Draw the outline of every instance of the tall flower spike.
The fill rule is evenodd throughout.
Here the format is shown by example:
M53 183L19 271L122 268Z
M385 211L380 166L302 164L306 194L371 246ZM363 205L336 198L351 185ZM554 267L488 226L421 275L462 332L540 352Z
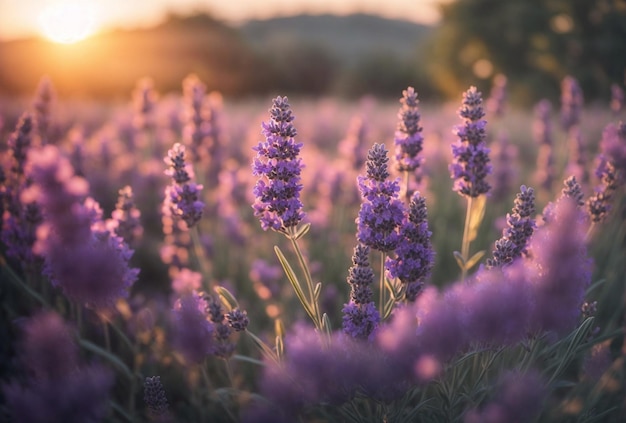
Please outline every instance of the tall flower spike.
M422 150L423 137L421 133L423 128L420 125L420 115L418 107L419 102L417 93L413 87L409 87L402 92L403 96L400 100L401 106L398 115L399 122L394 139L396 155L397 169L401 172L414 172L420 167L422 159L417 156Z
M397 180L389 181L387 150L383 144L374 144L368 153L368 158L366 164L366 176L358 176L358 184L362 199L362 203L356 220L357 226L357 241L382 252L387 252L395 249L400 239L398 229L402 222L404 206L398 198L399 184Z
M577 80L571 76L566 76L561 83L561 124L564 130L568 131L573 127L580 123L582 109L584 101L583 97L583 93Z
M164 388L158 375L153 377L146 377L144 380L144 401L151 417L159 418L167 414L169 409L169 405L166 397Z
M549 192L552 186L555 172L554 165L553 139L551 119L552 107L550 101L543 99L534 107L533 135L535 140L539 145L539 153L538 151L535 179L538 186Z
M454 133L459 137L457 143L452 145L453 161L449 167L451 177L455 179L454 190L465 196L474 197L487 193L490 189L490 185L485 179L491 172L491 168L489 156L489 150L486 146L486 121L482 119L484 115L481 93L477 91L475 87L472 87L463 94L463 103L458 113L463 120L463 124L455 127Z
M262 132L265 137L265 141L258 144L254 149L257 153L252 165L253 174L260 177L253 190L256 199L253 206L255 216L259 217L263 230L271 229L282 232L286 232L288 228L296 226L304 217L300 195L302 189L300 173L303 167L299 154L302 147L302 143L296 143L294 139L297 133L292 123L294 118L289 105L287 97L276 97L270 110L270 121L262 124Z
M188 228L192 227L200 221L204 208L204 204L200 199L200 192L203 186L192 181L193 173L192 168L185 163L185 147L178 142L168 152L168 156L164 159L169 168L165 173L173 178L172 184L166 187L165 196L165 201L168 205L172 215L180 218L186 223Z
M561 192L563 196L571 198L579 208L584 205L584 194L580 185L574 176L569 176L564 182L564 187Z
M365 245L359 244L355 247L352 259L353 266L349 270L347 281L351 288L350 299L349 303L345 304L342 310L344 314L343 319L343 332L357 339L369 339L377 328L380 322L380 315L372 299L372 295L371 285L374 280L374 274L369 263L369 255L370 249Z
M501 117L504 113L506 104L507 94L507 78L504 74L499 74L494 77L493 85L486 106L489 113L496 117Z
M597 172L601 178L601 183L596 189L596 193L587 200L587 207L590 218L595 223L603 221L611 210L611 204L615 190L617 189L617 177L615 168L611 162L606 161L601 164Z
M417 191L410 200L408 216L400 228L401 241L395 251L396 258L387 258L386 267L390 277L399 279L405 286L405 297L411 302L415 301L424 283L425 279L429 276L433 266L434 254L430 240L431 233L428 228L426 201Z
M119 195L115 210L111 213L112 218L107 223L107 227L111 230L118 236L124 239L127 244L134 245L141 237L143 233L143 229L140 218L141 214L135 205L132 187L126 186L118 191Z
M503 231L502 237L495 244L495 249L493 252L493 259L487 260L487 267L501 267L509 264L526 252L527 243L532 235L536 226L534 219L532 216L535 210L535 195L533 189L522 185L520 192L517 194L511 214L506 215L507 227Z

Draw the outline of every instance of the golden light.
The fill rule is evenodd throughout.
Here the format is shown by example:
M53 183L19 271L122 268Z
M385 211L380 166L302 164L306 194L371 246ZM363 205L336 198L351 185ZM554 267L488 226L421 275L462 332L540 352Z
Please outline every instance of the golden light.
M39 16L40 29L44 36L57 43L70 44L83 40L95 32L95 9L94 4L84 0L82 1L57 1L50 4L43 8Z

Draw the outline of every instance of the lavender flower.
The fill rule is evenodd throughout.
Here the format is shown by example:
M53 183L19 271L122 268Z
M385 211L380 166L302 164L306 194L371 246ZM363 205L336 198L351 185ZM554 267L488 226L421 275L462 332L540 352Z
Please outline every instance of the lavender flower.
M583 140L579 126L576 126L571 128L568 134L569 148L570 153L566 173L576 176L578 180L581 184L586 185L589 181L589 175L587 163L587 157L586 146Z
M172 215L181 219L186 223L189 229L198 223L202 217L204 207L204 203L200 200L200 192L204 186L192 182L193 172L190 166L185 163L185 147L178 142L168 152L168 156L164 159L169 168L165 173L173 178L172 184L166 187L165 196L165 203L169 205L169 209Z
M428 229L426 202L419 192L415 192L411 199L407 216L400 227L400 235L402 239L395 250L396 258L387 258L386 268L390 277L399 279L405 286L406 298L410 301L414 301L426 278L430 275L434 262L434 253L430 240L431 233Z
M215 326L208 320L207 311L207 301L195 292L189 292L182 295L176 302L172 313L174 336L173 343L177 350L181 352L187 363L194 364L200 363L204 358L212 353L214 349L214 336Z
M551 191L555 172L554 166L553 143L551 119L551 111L552 107L550 101L543 99L535 106L534 111L533 133L535 140L539 145L539 152L537 158L537 169L535 177L537 185L549 192Z
M583 94L578 82L573 76L566 76L561 83L561 124L564 130L568 131L573 127L580 123L581 115L584 102Z
M238 332L245 331L249 323L249 320L247 316L247 312L236 308L228 312L225 316L229 326L234 330Z
M573 200L578 207L581 207L585 204L583 198L584 198L584 194L580 185L574 176L569 176L564 182L564 187L561 192L563 197L567 197Z
M186 77L183 82L183 96L185 105L185 109L183 117L185 124L183 131L183 138L186 145L190 149L194 163L202 162L206 166L209 159L213 141L212 134L213 130L209 120L211 111L207 108L206 95L206 85L195 75L193 74Z
M522 185L515 199L512 213L506 215L507 227L502 231L502 236L495 244L495 249L493 252L493 259L487 260L487 267L501 267L509 264L526 252L526 246L536 227L534 219L532 216L535 210L535 197L533 189Z
M145 77L138 81L132 93L132 103L134 111L133 126L139 131L151 130L155 125L154 117L153 116L157 101L158 96L154 88L154 82L151 78Z
M617 172L620 183L626 182L626 123L621 122L618 124L609 124L604 128L600 145L600 149L601 153L600 158L600 162L610 161ZM600 177L602 162L595 173Z
M47 144L51 141L50 136L51 106L55 96L53 85L49 77L44 75L39 82L33 104L35 115L36 128L41 141L41 145Z
M394 141L396 148L396 155L397 169L401 172L415 172L420 166L422 159L417 156L422 150L423 137L421 134L423 128L420 125L420 115L418 105L419 103L418 96L413 87L409 87L402 92L403 96L400 102L402 105L398 113L399 124L395 133Z
M495 398L480 410L471 410L464 416L464 423L524 423L531 422L539 412L545 396L546 386L538 372L532 371L524 374L517 371L506 372L497 385Z
M481 119L484 115L481 93L472 87L463 94L463 104L459 111L459 115L464 121L463 125L456 126L454 131L458 138L457 143L452 145L453 161L449 167L451 177L455 179L454 190L465 196L474 197L487 193L490 189L490 185L485 179L491 172L491 168L489 156L489 150L486 146L486 121Z
M362 201L357 220L357 238L359 242L382 252L387 252L396 248L400 239L398 229L401 224L403 216L403 203L398 199L399 185L398 180L388 181L389 174L387 168L388 158L384 144L374 144L368 153L368 158L366 164L366 176L358 176L358 183Z
M590 218L595 223L603 221L607 216L611 209L613 196L618 186L617 184L618 180L615 168L611 162L603 162L597 171L601 179L601 185L598 186L594 195L587 200L587 207Z
M52 146L46 146L40 151L33 151L29 156L29 172L34 184L22 194L22 202L27 204L36 198L42 209L44 221L37 230L37 240L32 251L44 256L45 262L44 272L49 278L52 284L60 288L71 300L100 309L113 306L116 300L128 296L128 290L137 278L138 270L128 266L133 253L122 239L104 229L104 224L101 220L101 212L96 202L85 198L89 188L85 180L73 175L73 171L67 159L61 156L59 150Z
M162 384L159 376L154 376L144 378L144 401L151 416L158 417L166 415L169 409L169 406L163 385Z
M271 121L262 124L265 141L258 144L254 149L257 153L253 163L253 174L262 178L257 181L253 191L256 198L253 207L255 216L260 218L261 225L264 230L271 229L282 232L286 232L288 228L295 227L304 217L300 195L302 188L300 181L300 174L303 167L299 155L302 144L294 141L296 130L292 123L294 118L286 97L276 97L270 110Z
M338 149L343 159L349 163L354 170L359 171L365 163L367 154L366 142L369 128L364 118L359 117L355 117L351 119L346 136L339 143Z
M370 339L380 322L380 315L372 299L372 294L371 285L374 280L374 274L369 263L369 255L370 249L365 245L359 244L355 247L352 259L353 266L349 270L347 281L351 287L350 300L348 304L345 304L342 310L343 314L343 332L357 339Z
M210 320L213 324L215 328L214 341L215 345L211 354L221 358L227 358L231 356L234 351L235 345L230 339L232 333L234 328L228 324L227 316L224 314L222 305L219 299L209 295L206 299L207 303L206 309ZM240 312L235 315L231 315L231 319L235 318L233 321L237 327L245 331L247 316Z
M143 228L141 222L141 213L135 205L133 192L131 186L126 186L119 190L119 194L115 209L110 216L112 217L107 223L107 228L125 241L129 245L133 245L137 243L143 234Z

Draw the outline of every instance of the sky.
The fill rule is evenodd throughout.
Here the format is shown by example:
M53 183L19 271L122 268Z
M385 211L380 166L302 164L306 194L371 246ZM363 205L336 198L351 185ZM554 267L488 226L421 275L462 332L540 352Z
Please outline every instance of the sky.
M132 28L150 26L159 22L168 12L185 13L196 11L208 11L214 16L228 22L237 23L252 19L291 15L302 13L325 13L346 14L354 12L361 12L381 15L386 17L403 19L421 23L434 23L438 19L436 5L440 0L254 0L112 0L0 0L0 40L13 39L41 35L45 25L55 24L61 26L67 25L63 18L58 17L60 11L51 7L66 2L79 3L86 14L91 32L114 27ZM54 18L50 18L50 10L54 10L56 14ZM44 15L49 18L42 18L42 12L48 10Z

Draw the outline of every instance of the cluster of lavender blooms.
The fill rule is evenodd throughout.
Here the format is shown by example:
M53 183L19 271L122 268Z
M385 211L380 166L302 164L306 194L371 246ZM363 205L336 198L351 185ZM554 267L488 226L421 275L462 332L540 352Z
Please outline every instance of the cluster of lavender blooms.
M421 133L423 129L420 125L420 119L418 94L413 87L409 87L402 92L403 98L399 101L402 105L398 113L398 127L395 133L394 142L396 150L395 158L397 165L397 169L401 172L417 172L423 159L418 156L422 150L423 138Z
M495 248L492 259L488 259L486 263L487 267L495 267L504 266L512 263L516 259L522 256L526 251L526 246L534 231L536 224L533 215L535 211L535 194L533 188L522 185L515 199L512 213L506 215L506 219L507 227L503 230L501 238L495 242Z
M490 189L490 185L486 180L487 175L491 173L489 150L486 146L486 121L482 119L485 115L482 105L482 97L475 87L471 87L463 95L463 103L457 114L464 120L463 125L457 126L454 131L458 138L457 142L452 145L453 161L449 167L451 176L455 181L453 189L463 196L474 197L487 193Z
M309 405L322 402L338 404L360 393L379 399L398 398L408 386L428 382L439 374L444 363L476 342L491 345L514 345L526 339L529 334L550 333L558 337L577 326L585 291L591 281L591 264L586 252L585 240L586 222L581 211L568 201L561 201L555 207L555 219L537 230L529 245L532 255L503 268L480 270L470 281L457 283L440 292L434 287L428 287L412 306L397 309L393 321L377 330L370 348L357 348L351 338L334 337L329 349L312 330L302 329L287 339L288 354L281 365L267 363L262 380L262 391L265 397L279 405L287 421Z
M137 278L139 270L128 266L133 253L123 239L106 229L99 206L93 199L86 197L89 189L88 184L84 179L74 175L73 170L67 158L63 157L57 148L49 145L39 150L30 150L27 172L34 184L22 192L21 199L25 205L36 201L42 210L43 222L37 229L37 238L32 251L45 259L44 273L50 278L53 285L59 287L71 300L97 308L106 308L112 306L118 298L128 297L128 291Z
M177 142L168 152L168 156L164 159L168 167L165 174L172 178L172 184L166 187L165 196L165 205L164 210L168 209L174 217L182 219L186 224L188 228L191 228L199 222L202 216L204 204L200 199L200 192L203 188L203 186L192 181L194 174L191 166L186 163L185 151L185 147Z
M286 97L278 97L273 100L273 105L269 112L271 118L269 122L263 124L263 134L266 140L259 143L254 149L257 153L253 165L253 174L262 178L257 181L254 190L256 200L253 206L255 216L259 216L263 230L271 229L285 232L288 228L297 226L304 217L300 195L302 188L300 181L301 170L303 166L299 157L302 144L295 142L296 130L292 123L294 118Z

